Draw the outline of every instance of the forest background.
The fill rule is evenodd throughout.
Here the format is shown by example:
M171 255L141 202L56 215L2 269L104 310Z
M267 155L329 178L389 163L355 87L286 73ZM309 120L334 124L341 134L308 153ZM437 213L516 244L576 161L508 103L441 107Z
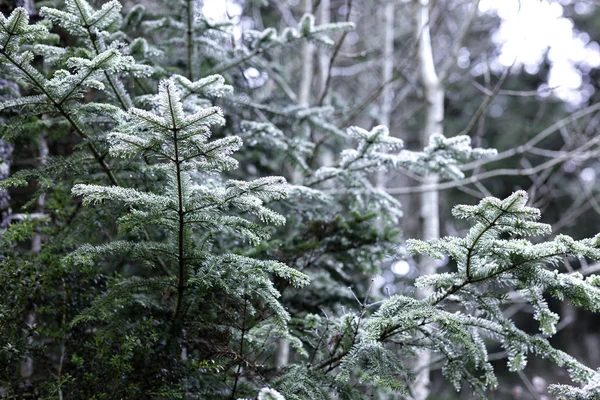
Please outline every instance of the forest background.
M264 131L277 135L288 128L296 133L306 131L313 143L323 147L317 163L333 166L343 143L334 136L349 126L360 126L369 131L377 125L389 126L390 136L403 140L405 149L419 151L428 145L432 134L469 135L474 148L497 149L498 155L466 160L459 166L439 166L439 174L421 177L421 170L401 165L392 172L374 172L368 177L376 190L385 190L402 204L402 215L389 215L402 235L397 248L375 263L380 269L365 268L335 278L354 289L337 288L339 296L350 302L368 292L377 295L414 292L414 279L421 274L452 271L453 264L447 257L436 261L405 254L405 238L433 239L446 235L463 236L469 225L452 217L451 210L455 204L474 204L488 195L502 199L519 189L527 192L531 206L541 209L543 222L551 225L553 230L580 239L595 236L600 230L600 208L597 177L600 173L598 128L600 104L598 68L600 64L600 5L591 0L521 0L499 7L491 1L439 0L430 2L362 0L224 1L197 3L195 19L205 12L210 29L227 29L229 45L234 50L250 31L271 28L298 27L305 12L314 14L316 24L353 22L354 29L331 30L332 43L298 42L268 50L259 47L231 65L214 62L220 54L207 39L193 54L198 79L211 73L222 73L240 96L223 99L225 105L242 114L249 111L262 122L278 121L282 131ZM1 145L3 179L30 168L43 168L49 157L65 155L65 149L80 145L61 125L38 124L46 129L34 140L9 133ZM549 300L550 308L561 316L552 344L594 369L600 367L600 324L596 315L565 302ZM499 389L489 398L547 398L547 384L567 381L565 371L544 360L531 359L526 369L516 374L508 373L503 350L489 355L499 377ZM25 218L25 211L42 216L65 199L38 194L49 183L42 181L2 192L3 227ZM256 176L274 171L293 182L302 181L303 159L296 154L310 154L314 149L301 148L302 143L281 138L279 149L285 156L266 159L257 152L240 165L244 174ZM501 40L520 23L530 26L522 35L534 35L539 43L553 31L569 36L562 46L543 47L524 55L510 46L519 47L517 38L505 45ZM448 398L449 384L441 378L440 365L429 359L421 360L431 372L431 386L417 383L414 390L433 397ZM538 328L530 304L518 301L506 311L524 331ZM19 308L24 324L14 330L30 344L37 337L22 330L36 330L40 304ZM0 11L8 16L17 5L27 8L34 22L41 6L61 6L61 1L0 1ZM185 41L171 41L169 73L191 62L182 51ZM18 374L28 383L39 372L35 352L20 360ZM600 265L580 259L560 266L562 272L580 271L584 276L600 271ZM123 1L124 14L143 5L148 15L162 12L164 4L159 1ZM247 143L260 148L261 138L256 125L248 125ZM27 252L39 253L45 236L37 233L27 244ZM0 77L0 83L7 99L23 89ZM314 133L299 122L288 122L291 115L319 127ZM140 46L142 59L154 59L153 48ZM277 355L286 365L286 341L281 341ZM536 12L551 17L549 25L535 20ZM127 20L132 30L153 29ZM32 290L32 296L50 296L25 285L22 291ZM57 32L66 45L73 45L67 33ZM132 267L122 261L118 268L126 275ZM318 296L312 300L316 314L322 305ZM53 346L64 346L58 329ZM75 306L67 312L73 317L84 308ZM471 392L465 389L455 398L470 398ZM287 104L283 111L272 106L278 102ZM136 91L145 84L142 79L134 84ZM89 2L98 8L107 2ZM349 257L370 257L352 252ZM301 109L313 110L299 117ZM81 305L90 303L82 294ZM320 110L331 105L333 112ZM3 276L8 283L15 276ZM328 236L327 226L320 234Z

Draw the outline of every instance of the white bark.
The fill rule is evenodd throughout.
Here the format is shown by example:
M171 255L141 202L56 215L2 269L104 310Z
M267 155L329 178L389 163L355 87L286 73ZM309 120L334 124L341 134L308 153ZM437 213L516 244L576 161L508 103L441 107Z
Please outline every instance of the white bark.
M395 13L395 5L393 1L389 1L384 8L383 42L382 65L382 82L387 82L391 81L393 76L394 57L394 43L395 31L394 27ZM393 101L393 88L391 84L387 84L382 91L381 100L381 113L379 123L389 127L390 123L391 112Z
M418 42L418 49L417 54L420 79L423 86L426 103L426 116L425 125L421 133L420 140L422 146L426 146L431 135L435 133L443 134L444 106L444 89L437 73L434 61L430 29L429 11L430 5L428 0L414 0L416 23L416 35ZM428 191L420 195L421 210L420 211L422 240L430 240L439 238L439 222L438 191ZM429 395L431 353L423 352L419 357L415 365L416 377L412 390L415 400L425 400ZM435 261L429 257L423 257L419 267L421 275L425 275L435 273ZM424 184L435 184L438 180L437 176L433 175L426 178ZM420 290L417 296L424 297L430 294L431 290Z
M16 8L17 7L22 7L26 9L29 15L37 15L37 13L34 0L16 0L14 3Z
M275 357L275 362L276 368L280 369L285 366L289 363L290 345L288 341L284 339L279 339L278 344L277 351Z
M328 75L329 71L330 59L329 55L326 49L322 48L319 51L319 89L318 93L324 93L325 88ZM330 0L320 0L319 17L319 24L326 24L330 23L331 19L331 9ZM328 98L326 97L323 103L326 104L328 103Z
M310 101L311 89L313 79L314 59L314 45L305 40L302 47L301 58L301 64L302 72L299 90L299 94L298 98L300 106L308 106ZM304 0L304 13L312 13L313 7L313 0Z
M395 15L395 0L388 0L383 10L383 41L381 71L381 83L391 82L393 77L394 63ZM390 129L390 134L392 131L391 122L391 115L393 107L394 92L392 83L390 83L385 85L382 91L381 96L379 124L386 126ZM386 186L387 176L385 172L381 171L377 174L376 187L383 190ZM396 400L400 399L400 395L395 394L392 399Z
M395 5L393 1L388 1L384 9L382 65L382 82L387 82L391 81L393 75L394 57L394 40L395 32L394 28L395 12ZM381 100L379 124L390 128L392 104L393 104L393 86L390 84L386 84L381 95ZM376 186L381 189L386 187L386 174L383 172L378 172Z
M324 48L320 48L318 51L318 59L319 89L317 93L322 94L324 93L327 85L327 81L331 72L330 70L331 56L330 51ZM330 0L321 0L319 4L319 24L327 24L331 22L331 4ZM326 148L322 148L319 157L319 165L324 166L329 166L334 164L334 156L333 152ZM330 104L331 96L326 95L323 100L322 104L326 105ZM321 140L322 136L318 139Z

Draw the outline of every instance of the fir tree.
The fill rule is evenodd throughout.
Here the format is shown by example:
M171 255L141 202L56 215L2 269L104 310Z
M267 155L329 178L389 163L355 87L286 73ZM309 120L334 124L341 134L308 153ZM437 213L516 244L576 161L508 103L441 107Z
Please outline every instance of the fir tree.
M492 342L502 343L511 371L522 371L530 354L550 358L584 387L555 386L556 393L566 398L597 398L595 373L570 356L551 347L547 339L555 333L558 316L548 308L548 295L596 312L600 306L598 279L549 270L566 256L600 259L599 237L578 241L560 235L547 242L533 242L526 238L550 234L549 226L538 222L540 211L526 206L527 195L520 191L505 199L487 198L475 206L456 206L454 216L474 222L465 238L449 237L429 242L407 241L412 253L453 259L456 271L418 278L416 285L433 289L429 297L417 300L410 292L386 296L373 292L369 279L388 255L401 256L400 238L394 227L403 212L398 201L372 182L375 175L395 169L462 179L461 164L495 155L494 151L471 147L469 137L433 135L423 152L411 152L383 126L346 128L332 122L336 107L300 103L275 60L303 39L324 46L336 45L331 36L353 29L352 23L315 24L313 15L303 16L297 29L246 31L238 46L229 48L230 28L196 16L195 1L178 1L159 14L138 5L125 10L114 0L96 9L86 0L67 0L64 9L42 7L42 21L30 25L28 13L22 7L0 18L0 69L27 91L0 104L6 119L2 138L20 144L35 141L42 130L68 141L67 150L35 169L17 172L2 182L2 189L36 184L37 195L46 195L46 213L26 213L2 232L0 332L6 340L0 350L3 367L0 388L8 394L84 398L173 398L353 399L409 392L414 373L408 361L425 348L437 355L446 377L457 389L468 383L481 398L498 384L487 354ZM520 329L503 312L512 294L520 296L532 306L541 331L534 335ZM238 67L252 67L271 75L280 89L269 101L260 101ZM36 372L30 388L23 388L15 368L28 357L51 372ZM291 343L289 365L275 365L275 343ZM37 234L45 237L41 252L24 252L26 242ZM24 325L23 314L34 309L38 317L36 325ZM51 32L53 24L67 39Z

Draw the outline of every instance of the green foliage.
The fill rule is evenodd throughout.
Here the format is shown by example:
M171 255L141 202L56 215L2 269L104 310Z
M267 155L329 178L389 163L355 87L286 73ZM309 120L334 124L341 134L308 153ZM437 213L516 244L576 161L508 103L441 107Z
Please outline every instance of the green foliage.
M62 149L32 169L15 172L0 188L25 188L33 192L20 210L21 217L2 231L0 330L2 336L0 389L11 395L82 398L187 398L330 399L355 399L408 393L414 374L410 363L424 348L435 353L447 379L458 390L467 382L481 398L498 384L487 353L491 343L500 342L507 354L510 371L523 370L531 353L550 359L587 387L579 389L556 385L555 391L566 398L595 398L595 373L566 354L551 347L547 339L556 332L558 317L548 306L548 296L597 312L600 307L599 279L549 270L567 256L600 259L600 236L579 241L560 235L543 243L525 239L550 233L549 226L538 222L540 211L526 206L527 194L518 191L506 199L486 198L477 206L456 206L454 216L474 222L466 237L448 237L429 242L408 241L411 253L452 258L456 271L418 278L417 286L434 290L428 298L418 300L405 292L385 297L372 291L371 278L389 256L401 257L399 233L394 228L402 214L401 203L373 183L373 175L397 169L461 179L460 165L496 154L493 150L472 148L468 137L447 138L435 134L424 151L410 151L382 125L371 129L338 127L333 118L335 107L298 105L275 60L289 44L305 39L331 48L335 36L353 29L352 23L315 24L313 15L302 16L297 28L247 30L235 48L223 45L232 39L229 25L196 18L195 1L177 0L157 13L140 4L125 10L114 0L96 9L86 0L67 0L63 8L41 7L43 21L33 24L22 7L0 20L0 68L25 89L25 97L12 92L0 107L6 119L2 138L33 145L56 140ZM275 79L288 99L279 93L264 102L252 94L252 84L243 85L237 67L255 67ZM502 313L514 291L533 307L541 333L524 332ZM35 388L24 388L16 372L20 364L31 359L51 372L34 372ZM292 355L287 366L275 364L277 343L290 343Z
M346 392L345 382L372 382L378 386L402 392L410 381L411 371L405 368L403 358L412 358L425 348L439 355L443 373L458 391L465 382L481 397L486 397L486 391L498 384L491 364L488 360L489 341L501 343L508 356L508 366L511 371L520 371L526 366L528 355L532 353L551 360L568 371L574 382L586 382L594 376L594 372L563 352L552 348L546 338L555 333L558 316L549 309L545 296L552 296L561 300L567 298L575 304L596 311L600 300L596 276L585 279L577 274L565 274L546 269L566 257L585 257L600 260L599 237L577 241L561 234L550 241L534 244L522 238L550 233L550 226L537 222L539 210L526 206L527 196L526 192L516 192L506 199L486 198L476 206L456 206L453 213L459 218L472 219L475 223L464 238L448 237L428 242L409 240L410 252L439 257L449 255L456 264L456 272L426 276L417 279L417 287L432 287L433 293L428 297L420 300L404 295L394 295L379 302L359 301L359 311L320 321L316 330L323 338L323 359L314 361L311 367L320 370L339 365L335 388L339 393ZM514 290L536 310L534 316L540 323L540 334L530 334L517 327L503 312L504 305L510 304L508 294ZM578 390L558 385L555 391L575 397ZM283 394L286 378L299 382L291 373L280 381Z

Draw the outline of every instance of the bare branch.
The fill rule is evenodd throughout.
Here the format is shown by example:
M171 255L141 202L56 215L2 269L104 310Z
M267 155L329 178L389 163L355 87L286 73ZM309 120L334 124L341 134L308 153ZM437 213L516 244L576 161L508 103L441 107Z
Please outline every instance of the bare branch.
M575 121L600 110L600 103L596 103L577 112L573 113L550 126L539 133L534 137L524 144L514 148L501 152L495 157L491 159L482 160L466 164L461 167L463 171L475 169L492 162L496 162L516 155L525 153L552 134L567 126Z
M347 32L344 32L335 47L329 62L327 77L325 82L324 87L317 105L322 105L327 95L331 80L332 73L331 72L334 62L340 50L347 35ZM345 21L349 23L351 14L352 4L352 0L347 0L346 9Z
M396 195L414 193L421 193L440 190L445 190L464 185L472 184L477 182L495 177L504 176L527 176L535 174L583 154L589 155L591 157L598 157L600 154L600 150L584 153L587 149L600 142L600 137L595 137L585 144L572 152L565 152L561 157L557 157L531 168L517 169L498 169L484 172L459 180L447 182L430 184L425 184L420 186L399 188L387 188L388 193Z

